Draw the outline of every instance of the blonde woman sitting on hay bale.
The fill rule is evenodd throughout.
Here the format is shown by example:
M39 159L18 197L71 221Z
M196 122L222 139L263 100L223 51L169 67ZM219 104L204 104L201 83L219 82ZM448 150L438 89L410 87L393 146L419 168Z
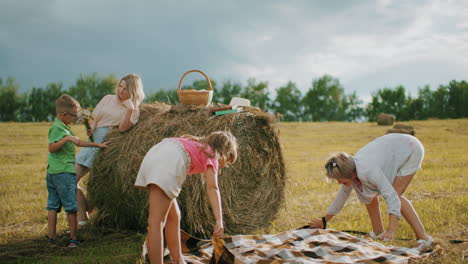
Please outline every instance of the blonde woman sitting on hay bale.
M91 129L87 131L88 136L93 137L96 143L102 143L106 135L111 129L116 128L121 132L127 131L137 123L139 119L140 113L138 108L145 96L141 79L137 74L128 74L122 78L115 90L115 95L107 95L102 98L93 111L94 121L91 122ZM75 167L76 169L77 181L87 174L92 166L99 149L91 147L85 147L79 153L76 159ZM82 190L78 187L77 197L78 203L78 220L79 225L85 225L88 219L88 215L93 210L87 203L86 199Z
M421 168L421 164L424 156L424 147L418 139L410 135L394 133L379 137L366 145L357 152L355 156L351 156L343 152L335 154L326 162L325 169L328 178L337 180L338 183L343 185L339 191L335 199L329 207L327 214L321 218L313 219L310 223L311 228L326 228L326 224L342 209L353 188L361 201L366 204L373 230L370 234L371 238L387 241L393 240L401 215L405 218L415 232L421 252L431 248L432 238L426 233L425 229L411 203L403 194L413 178L417 170ZM387 202L389 217L389 224L387 230L384 230L377 196L379 192Z
M173 263L185 263L182 254L180 232L180 211L176 199L180 192L187 175L205 173L207 194L216 222L213 236L222 237L224 230L221 202L221 198L218 185L218 169L235 162L237 158L237 139L229 132L219 131L212 133L205 138L190 136L179 138L166 138L151 148L144 157L136 179L135 186L149 190L148 234L146 240L149 256L151 263L163 263L163 248L164 242L163 229L165 233L165 237Z

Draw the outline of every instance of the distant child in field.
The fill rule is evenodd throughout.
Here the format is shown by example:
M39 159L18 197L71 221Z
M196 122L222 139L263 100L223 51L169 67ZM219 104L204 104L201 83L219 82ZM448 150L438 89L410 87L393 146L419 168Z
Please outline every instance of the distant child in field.
M417 236L420 252L431 248L432 238L426 232L424 227L411 203L403 194L412 180L417 171L421 168L421 164L424 156L424 148L421 142L414 136L404 134L394 133L377 138L363 147L353 156L343 152L333 155L325 164L327 178L334 179L342 186L335 199L329 207L327 213L324 217L311 220L310 226L314 228L325 228L327 223L337 214L341 211L352 190L354 189L360 201L365 203L373 229L369 236L375 239L379 238L385 241L393 241L401 215L405 218ZM388 230L384 229L381 216L378 197L380 193L387 203L389 218Z
M68 95L63 95L56 100L56 118L49 130L48 135L48 151L47 182L48 198L47 202L48 218L48 234L49 242L53 243L56 239L56 232L57 214L63 206L67 214L68 221L70 228L70 238L68 247L76 247L80 243L77 239L76 233L77 229L77 203L76 199L77 183L75 172L75 145L83 147L96 147L103 148L107 147L107 143L99 144L83 141L76 137L71 130L69 124L74 121L80 108L80 104L72 97Z
M165 237L173 263L185 263L182 256L180 234L180 211L176 199L180 192L187 175L204 173L207 185L207 194L216 222L213 236L221 237L224 232L220 192L218 186L218 169L235 162L237 158L237 140L230 132L218 131L210 134L204 138L189 136L184 136L180 138L166 138L151 148L145 156L143 160L136 179L135 186L149 190L149 203L148 234L146 240L149 256L151 263L163 263L163 251L164 239L163 232L165 228Z
M115 89L115 94L111 94L104 96L96 106L93 112L94 120L90 121L91 129L86 133L94 138L94 142L98 143L102 143L107 133L113 128L117 129L121 132L127 131L137 123L140 115L139 106L142 102L145 96L141 79L137 74L132 73L123 77ZM92 167L97 153L100 149L92 147L87 147L82 149L77 156L75 165L78 181L89 172ZM78 185L78 223L80 226L86 224L88 220L88 214L92 212L92 207L88 205L83 192Z

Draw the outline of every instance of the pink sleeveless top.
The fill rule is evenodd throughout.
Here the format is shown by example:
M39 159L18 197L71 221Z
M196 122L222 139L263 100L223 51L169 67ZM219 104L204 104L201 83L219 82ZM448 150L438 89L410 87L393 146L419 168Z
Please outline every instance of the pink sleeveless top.
M203 173L211 166L214 171L217 175L219 166L217 159L213 157L209 157L209 156L205 154L203 150L204 144L200 143L196 141L185 138L174 138L184 145L184 148L188 153L191 159L190 170L189 168L188 175L194 174L198 174ZM208 153L213 153L210 147L206 145L206 149Z

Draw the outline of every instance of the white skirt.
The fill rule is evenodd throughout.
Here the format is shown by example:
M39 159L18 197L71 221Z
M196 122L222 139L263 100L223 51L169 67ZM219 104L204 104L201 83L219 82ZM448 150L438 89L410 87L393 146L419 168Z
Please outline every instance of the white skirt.
M170 199L173 199L177 197L181 191L182 185L190 168L190 157L180 142L175 139L170 138L164 139L149 150L142 161L134 186L137 187L147 189L149 184L155 184L163 190Z

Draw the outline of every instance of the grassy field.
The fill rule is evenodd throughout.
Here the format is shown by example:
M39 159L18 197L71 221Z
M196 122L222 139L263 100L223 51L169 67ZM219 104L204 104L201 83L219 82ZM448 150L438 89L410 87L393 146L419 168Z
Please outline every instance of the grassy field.
M46 243L47 224L45 174L47 158L47 133L50 123L0 123L0 263L133 263L137 261L144 235L128 231L96 230L80 234L85 241L77 250L65 248L66 236L62 235L62 240L57 247ZM433 235L445 250L445 254L429 261L435 263L466 263L468 256L467 236L468 230L468 119L459 120L437 120L404 122L415 127L417 136L425 146L426 152L423 170L419 171L406 193L418 212L428 232ZM279 123L280 137L283 146L288 178L287 199L276 220L272 222L270 227L257 233L275 233L304 225L313 217L322 216L340 186L335 183L326 183L322 165L331 152L340 151L354 153L361 147L377 136L383 135L388 127L380 127L370 123L351 123L332 122L328 123ZM342 213L330 223L330 228L367 232L371 230L365 207L361 205L353 193ZM390 244L402 246L411 246L415 245L413 232L405 221L401 221L396 240ZM66 217L62 212L59 216L58 231L63 234L67 227ZM75 133L85 139L84 127L72 126ZM461 243L453 243L453 240L466 241Z

